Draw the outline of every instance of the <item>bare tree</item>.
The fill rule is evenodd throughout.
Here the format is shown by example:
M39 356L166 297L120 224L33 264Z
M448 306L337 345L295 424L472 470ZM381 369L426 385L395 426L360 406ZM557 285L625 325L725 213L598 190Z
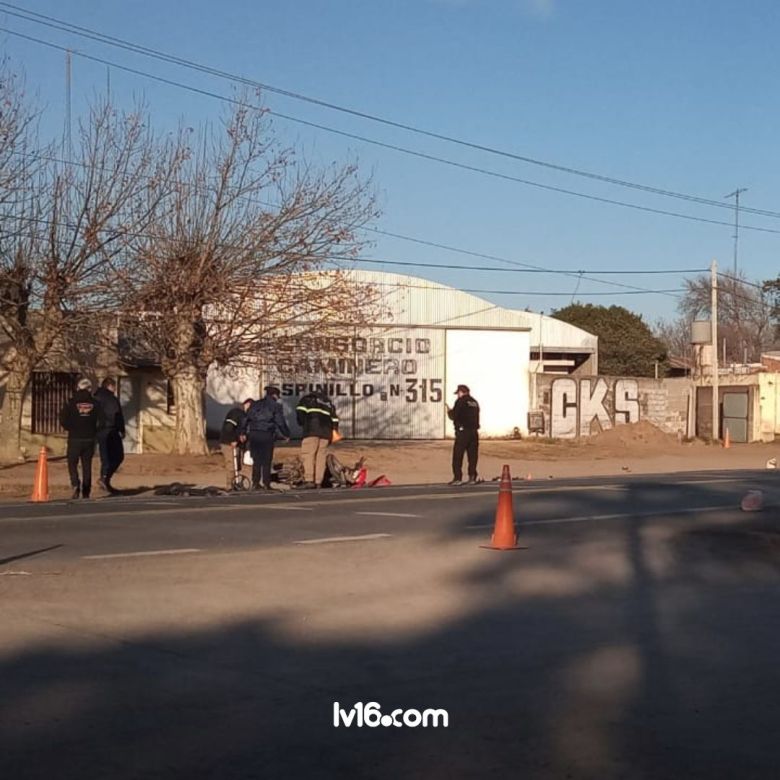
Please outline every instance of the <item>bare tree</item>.
M659 320L653 329L656 336L664 345L670 358L692 359L693 351L691 341L691 335L692 319L686 316L682 316L675 319L665 320Z
M11 201L17 201L24 193L24 183L29 177L32 166L31 153L35 134L37 115L26 95L24 80L17 74L13 72L7 59L3 58L0 62L0 207L4 207Z
M0 333L11 344L0 359L7 378L0 425L0 457L11 458L19 453L22 405L34 368L55 355L67 355L70 336L83 335L86 326L98 335L116 296L110 271L127 261L127 243L147 226L176 168L175 144L166 147L170 153L161 155L142 112L119 113L105 101L94 107L80 127L73 160L60 160L48 154L34 156L47 162L39 170L12 185L24 191L24 197L17 197L0 216Z
M730 362L757 361L762 351L771 346L775 340L772 313L772 301L761 285L750 283L742 273L736 277L724 273L719 277L718 328L721 343L726 342L726 360ZM678 307L683 319L687 321L709 317L711 305L711 281L709 275L702 275L685 281L686 291Z
M314 273L336 259L348 260L361 246L356 231L377 215L368 184L360 179L355 165L335 165L319 171L297 159L293 151L280 145L272 135L266 113L244 98L238 101L217 130L207 130L182 168L167 207L158 211L148 235L137 242L134 270L125 276L132 309L143 314L134 321L148 350L160 357L163 373L172 385L176 410L175 451L182 454L206 452L204 394L209 367L258 363L260 349L269 334L287 327L318 327L336 319L356 322L362 306L348 290L348 278L336 269L323 275Z
M771 301L771 315L774 328L775 343L780 342L780 275L774 279L765 281L763 284L764 291Z

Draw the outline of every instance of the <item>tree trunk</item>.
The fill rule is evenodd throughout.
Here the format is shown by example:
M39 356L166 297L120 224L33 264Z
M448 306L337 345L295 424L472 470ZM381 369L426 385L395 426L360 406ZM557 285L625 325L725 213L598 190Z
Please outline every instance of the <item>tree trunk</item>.
M172 384L176 411L176 418L174 444L174 453L184 455L203 455L208 454L204 408L205 378L196 369L192 368L173 374L170 379Z
M31 380L32 370L26 361L13 361L7 368L8 372L0 409L0 462L15 462L21 455L21 430L24 399Z

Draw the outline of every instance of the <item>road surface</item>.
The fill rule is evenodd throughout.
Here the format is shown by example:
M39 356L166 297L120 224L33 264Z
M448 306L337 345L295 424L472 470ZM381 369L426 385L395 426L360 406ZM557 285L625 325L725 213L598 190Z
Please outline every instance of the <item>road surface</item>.
M517 483L514 507L524 551L485 551L495 512L497 484L465 488L388 488L379 490L196 498L117 499L0 506L0 744L4 777L129 778L449 777L608 778L765 778L776 777L780 654L778 516L780 477L771 472L708 472L665 476ZM444 709L450 718L447 728L333 726L334 702L347 713L357 703L376 702L382 711ZM764 490L768 508L755 516L738 512L739 499L750 487Z

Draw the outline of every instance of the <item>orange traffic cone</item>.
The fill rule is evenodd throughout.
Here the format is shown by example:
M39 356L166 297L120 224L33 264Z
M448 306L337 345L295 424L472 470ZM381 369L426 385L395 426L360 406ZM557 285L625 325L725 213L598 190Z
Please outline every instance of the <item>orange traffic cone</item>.
M515 529L513 510L512 485L509 465L504 465L499 487L499 495L495 521L494 532L491 539L491 544L481 546L487 549L502 550L525 549L517 545L517 535Z
M45 447L41 447L35 473L33 489L31 497L31 502L45 502L49 501L48 477L48 469L47 452Z
M725 433L723 447L725 449L729 449L731 446L730 433L727 425L725 428Z

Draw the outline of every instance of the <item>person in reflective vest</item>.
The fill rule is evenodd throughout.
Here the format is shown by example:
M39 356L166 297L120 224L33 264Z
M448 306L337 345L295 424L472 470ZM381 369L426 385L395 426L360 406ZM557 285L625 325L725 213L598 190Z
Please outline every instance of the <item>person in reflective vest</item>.
M247 413L254 401L249 397L242 404L229 410L224 420L220 435L220 444L224 462L227 491L233 489L236 476L242 471L242 466L244 447L240 440L241 430Z
M303 431L301 447L301 455L304 466L305 481L304 488L320 488L324 478L326 466L327 449L332 439L334 430L338 429L339 419L332 401L323 391L314 391L302 397L296 409L297 420Z

